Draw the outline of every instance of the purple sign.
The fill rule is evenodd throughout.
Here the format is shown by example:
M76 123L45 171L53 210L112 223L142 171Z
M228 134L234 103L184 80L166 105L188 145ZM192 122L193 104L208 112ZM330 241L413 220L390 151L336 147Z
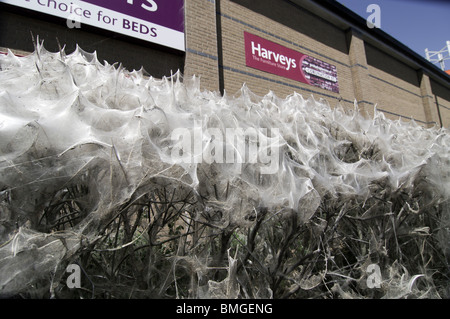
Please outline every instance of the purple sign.
M140 19L160 25L176 31L184 32L184 0L82 0L81 1L93 4L97 6L105 8Z
M0 0L0 3L5 3L16 6L21 7L66 19L66 23L69 28L83 28L83 25L88 25L158 44L183 51L185 50L184 24L184 0Z

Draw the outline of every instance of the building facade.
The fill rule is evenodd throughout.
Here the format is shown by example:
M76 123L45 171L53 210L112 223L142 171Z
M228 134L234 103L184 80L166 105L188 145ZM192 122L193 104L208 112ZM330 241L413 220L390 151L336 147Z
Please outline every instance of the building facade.
M329 0L185 0L183 4L184 43L182 49L170 47L91 25L83 25L79 28L68 28L65 19L48 15L15 5L0 3L0 47L30 52L34 49L30 33L43 39L47 50L58 50L59 43L65 44L67 52L73 50L77 44L86 51L96 51L100 61L119 62L128 69L138 69L142 66L151 75L157 77L168 76L179 70L187 77L200 76L201 88L231 95L238 94L244 83L254 93L262 96L272 91L281 98L296 92L307 98L312 96L317 100L323 98L333 107L339 104L346 108L353 108L355 101L363 112L372 113L375 106L390 119L413 119L421 125L450 127L450 76L379 29L368 27L365 20L335 1ZM62 0L39 0L44 4L57 6Z

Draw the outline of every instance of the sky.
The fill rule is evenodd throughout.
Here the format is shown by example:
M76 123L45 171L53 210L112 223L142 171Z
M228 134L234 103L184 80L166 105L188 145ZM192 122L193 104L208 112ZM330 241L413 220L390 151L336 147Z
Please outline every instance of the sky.
M425 49L427 48L431 51L438 51L446 47L446 41L450 41L450 0L336 0L365 19L366 19L374 12L371 10L367 13L367 9L370 4L377 4L380 8L380 26L382 30L396 39L423 57L425 57ZM450 59L445 61L445 69L450 69ZM437 62L436 66L440 66Z

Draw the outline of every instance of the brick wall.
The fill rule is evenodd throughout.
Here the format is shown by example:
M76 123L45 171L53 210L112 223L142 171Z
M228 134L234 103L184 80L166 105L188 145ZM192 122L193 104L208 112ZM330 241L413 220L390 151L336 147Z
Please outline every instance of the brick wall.
M365 45L371 88L371 94L370 101L376 105L378 109L385 112L387 117L397 119L399 115L406 119L412 118L423 124L431 124L438 123L437 113L425 108L423 104L429 90L421 91L420 76L418 72L405 64L378 49L373 46L366 43Z
M362 111L372 115L375 106L389 118L396 120L400 117L406 120L411 118L426 126L442 123L443 127L450 124L450 103L449 88L432 80L423 74L366 42L363 36L353 29L342 30L324 19L288 1L254 0L186 0L186 41L187 45L185 75L201 74L201 86L207 89L217 91L220 86L219 81L223 81L223 87L228 95L238 94L245 83L255 95L263 96L270 91L283 98L296 91L306 98L312 96L317 100L323 98L333 107L338 104L351 109L356 101ZM336 66L338 75L339 93L337 93L248 67L245 62L244 31L248 32L286 47ZM221 21L219 42L216 36L217 21ZM222 52L218 52L218 42L222 47ZM219 78L222 71L223 78Z
M200 76L201 85L203 89L214 91L219 91L218 57L216 27L216 17L215 2L212 0L185 0L185 22L186 44L186 56L184 74L185 77Z
M430 80L431 88L433 94L434 100L434 106L439 109L440 117L442 122L442 126L450 129L450 90L447 86L447 88L433 80Z
M351 75L350 80L351 81L349 85L352 85L354 90L354 98L360 109L365 114L367 113L373 116L374 110L374 105L371 101L373 96L372 97L371 83L366 56L364 41L362 35L357 31L353 29L347 30L347 41L349 49L349 59Z
M345 41L345 33L323 20L318 20L310 13L287 2L277 1L276 5L272 2L267 2L265 7L263 2L245 1L227 1L222 0L221 5L224 77L225 90L230 94L238 93L244 82L255 94L264 95L271 91L283 98L295 91L307 98L312 95L317 99L324 98L334 107L339 101L353 104L354 93L350 75L349 63ZM318 59L335 66L338 72L339 94L334 92L251 68L246 66L245 57L244 40L243 36L244 31L248 32L291 49ZM329 44L317 40L311 30L316 30L321 27L327 30L326 34L332 34ZM246 6L252 7L259 6L256 11L250 10ZM330 45L330 42L340 42L344 45ZM295 18L293 19L293 12L295 12ZM286 22L286 18L292 20Z

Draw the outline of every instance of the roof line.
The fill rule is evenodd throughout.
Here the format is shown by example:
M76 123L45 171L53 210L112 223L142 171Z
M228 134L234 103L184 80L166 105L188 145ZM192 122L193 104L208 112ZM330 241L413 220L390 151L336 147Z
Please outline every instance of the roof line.
M370 34L367 30L366 20L354 12L335 0L309 0L316 5L330 12L344 20L349 27L353 26L363 35L382 43L387 46L392 50L396 51L411 61L416 65L427 71L437 77L448 85L450 85L450 76L445 72L396 39L379 28L370 29Z

